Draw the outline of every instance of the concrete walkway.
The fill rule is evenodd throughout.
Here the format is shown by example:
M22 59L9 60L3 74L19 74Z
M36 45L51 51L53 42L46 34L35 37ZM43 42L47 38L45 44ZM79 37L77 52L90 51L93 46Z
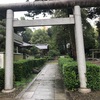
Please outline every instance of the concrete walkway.
M61 78L58 68L58 67L57 63L52 62L47 64L46 64L44 68L43 69L36 78L32 84L31 82L31 85L23 92L16 97L17 99L18 100L69 100L64 92L63 84Z

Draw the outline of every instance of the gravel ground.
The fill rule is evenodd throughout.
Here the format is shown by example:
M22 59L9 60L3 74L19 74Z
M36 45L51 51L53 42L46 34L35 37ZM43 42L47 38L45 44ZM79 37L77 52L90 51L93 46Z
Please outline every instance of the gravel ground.
M16 88L16 90L14 92L10 93L4 93L0 92L0 100L6 100L7 99L8 100L9 97L9 100L11 99L14 100L15 97L22 91L23 87L18 87L20 88Z
M69 91L70 95L70 100L100 100L100 91L92 91L91 93L85 94L80 93L77 91L71 92L73 91Z

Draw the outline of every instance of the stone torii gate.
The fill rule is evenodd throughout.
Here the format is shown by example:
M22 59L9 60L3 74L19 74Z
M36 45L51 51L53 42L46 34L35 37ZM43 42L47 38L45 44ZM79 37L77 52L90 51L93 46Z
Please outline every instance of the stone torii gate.
M85 54L84 50L83 33L82 29L81 14L80 7L100 6L100 0L52 0L50 1L45 1L29 2L23 3L5 4L0 4L0 13L4 12L8 12L6 14L6 53L5 70L5 87L3 91L3 92L8 93L14 91L13 82L13 28L16 27L36 26L55 25L75 24L75 33L76 47L77 55L78 67L80 83L80 87L79 91L83 93L87 93L91 91L90 89L87 89L86 78L85 73L86 75L86 69ZM67 7L71 7L74 8L74 17L64 18L44 19L46 20L26 20L28 21L21 20L23 21L14 20L14 11L23 11L32 10L39 9L37 10L44 9L55 9L66 8L67 10Z

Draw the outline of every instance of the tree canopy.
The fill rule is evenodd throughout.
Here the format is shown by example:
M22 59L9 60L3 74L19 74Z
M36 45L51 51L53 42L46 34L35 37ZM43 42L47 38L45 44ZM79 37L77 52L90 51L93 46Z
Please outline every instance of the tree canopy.
M4 51L5 47L5 41L6 29L5 21L6 20L2 19L0 21L0 51Z
M98 40L99 44L98 42L98 48L100 48L100 7L91 7L93 8L89 8L88 11L88 17L92 19L96 19L97 17L98 21L97 19L95 23L97 29L96 29L98 33Z
M31 17L34 19L34 16L41 14L44 16L46 16L46 13L51 14L53 14L53 10L50 10L46 9L42 10L34 9L36 10L29 11L25 14L26 16ZM34 0L37 1L49 1L47 0ZM29 0L26 0L26 2L29 2Z
M47 44L49 40L49 37L46 30L44 29L39 29L33 32L33 36L31 38L30 42L34 44Z
M29 28L25 28L25 31L21 32L21 36L23 37L23 41L27 43L29 43L31 38L33 34L33 31Z

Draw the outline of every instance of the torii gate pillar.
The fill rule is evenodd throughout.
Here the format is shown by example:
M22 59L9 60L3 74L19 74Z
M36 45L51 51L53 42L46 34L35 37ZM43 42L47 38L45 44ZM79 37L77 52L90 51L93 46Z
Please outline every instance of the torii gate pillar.
M14 44L13 40L14 42L13 36L14 32L13 31L13 24L14 14L12 10L8 9L7 11L6 24L6 47L5 62L5 87L3 91L1 92L7 93L11 92L15 90L13 87L13 45L14 47L13 42Z
M87 84L86 83L87 79L86 78L86 68L85 53L84 48L83 35L82 24L80 6L75 6L74 9L75 24L75 34L76 48L77 57L78 67L79 77L80 83L80 87L79 92L86 93L90 92L92 90L88 89L87 88Z

